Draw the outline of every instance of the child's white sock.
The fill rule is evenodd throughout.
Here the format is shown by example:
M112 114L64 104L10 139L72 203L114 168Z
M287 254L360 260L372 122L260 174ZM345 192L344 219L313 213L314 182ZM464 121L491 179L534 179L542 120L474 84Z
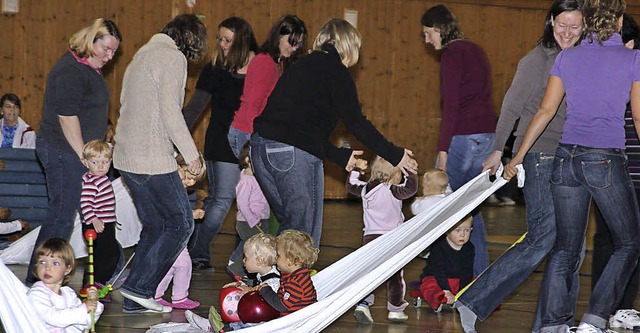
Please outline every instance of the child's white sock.
M477 319L477 315L470 310L470 309L459 302L455 302L454 306L458 311L460 315L461 321L462 326L465 333L476 333L475 327L475 323Z

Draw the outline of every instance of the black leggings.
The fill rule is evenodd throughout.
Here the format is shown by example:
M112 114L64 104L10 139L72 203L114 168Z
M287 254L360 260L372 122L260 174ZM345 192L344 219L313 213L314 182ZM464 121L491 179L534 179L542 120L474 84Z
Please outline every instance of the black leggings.
M97 237L93 242L94 272L94 281L105 285L108 280L113 276L121 254L121 245L117 242L115 232L116 223L106 223L102 233L97 233ZM83 286L89 282L89 270L87 265L83 279ZM93 230L94 228L93 224L86 224L82 223L83 236L85 231L90 229Z

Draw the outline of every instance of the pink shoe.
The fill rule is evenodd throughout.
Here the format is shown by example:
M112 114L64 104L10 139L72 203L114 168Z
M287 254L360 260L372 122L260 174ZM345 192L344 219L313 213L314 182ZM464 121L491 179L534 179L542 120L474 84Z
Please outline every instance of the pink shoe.
M154 300L156 301L160 304L164 306L171 307L172 307L172 304L168 302L161 298L157 299Z
M176 302L174 300L170 306L174 308L181 309L192 309L196 308L200 306L200 303L196 301L192 300L188 298L184 298L183 300Z

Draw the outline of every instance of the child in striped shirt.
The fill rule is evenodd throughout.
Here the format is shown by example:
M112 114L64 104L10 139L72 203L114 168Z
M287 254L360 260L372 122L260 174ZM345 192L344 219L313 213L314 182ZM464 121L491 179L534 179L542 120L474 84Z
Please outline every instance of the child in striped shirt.
M260 294L266 302L283 316L290 314L316 302L317 296L311 277L309 269L317 260L319 250L313 246L314 242L309 234L295 230L286 230L276 237L276 244L277 254L276 263L281 275L279 288L275 292L269 283L265 282L253 288L259 290ZM222 333L234 330L230 325L225 325L215 310L210 313L210 328L215 332Z
M98 237L93 241L94 269L94 280L98 289L102 288L113 275L121 255L121 247L116 238L116 227L115 194L111 183L107 175L110 167L112 155L112 147L105 140L93 140L84 145L82 162L89 170L82 176L82 189L80 203L83 222L82 226L83 232L88 229L96 230ZM84 287L80 291L81 296L85 297L88 284L88 275L84 276L83 283Z
M311 279L309 268L316 262L319 250L313 246L314 242L309 234L295 230L286 230L276 237L277 245L277 266L281 273L280 286L276 294L271 288L265 288L266 284L261 285L260 292L265 301L284 316L292 313L316 302L317 300L316 290Z

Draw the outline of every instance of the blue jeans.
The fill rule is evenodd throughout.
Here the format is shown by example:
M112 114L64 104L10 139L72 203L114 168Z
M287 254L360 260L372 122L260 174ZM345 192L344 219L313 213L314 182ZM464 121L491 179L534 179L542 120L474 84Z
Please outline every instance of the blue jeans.
M545 272L540 298L546 302L541 304L543 332L555 332L562 328L568 317L573 315L574 305L566 301L571 290L572 274L579 266L579 259L587 225L589 206L592 198L600 209L611 234L614 246L614 250L600 278L594 287L590 298L589 307L581 321L603 328L610 315L617 309L634 267L640 255L640 245L637 238L640 231L640 212L630 177L627 168L627 157L624 150L595 148L562 144L557 148L551 180L557 223L557 233L555 245L551 252Z
M313 239L315 246L319 248L322 226L324 187L323 161L319 158L293 146L272 140L266 139L255 133L251 136L251 158L253 170L257 180L274 213L280 222L278 233L288 229L293 229L309 233Z
M130 273L122 288L130 293L143 298L150 298L154 297L157 286L164 277L180 253L186 246L193 231L194 222L190 203L185 189L177 171L165 174L154 175L130 173L120 170L122 178L130 192L135 207L143 227L140 234L140 239L136 247L135 255L132 261ZM139 307L136 303L126 299L123 308L131 310Z
M208 195L204 203L205 216L202 223L196 224L194 233L189 244L189 251L191 256L192 262L205 262L210 263L211 259L210 249L211 243L219 231L226 216L235 199L236 195L235 189L239 179L240 174L240 170L237 164L225 162L206 160L208 183Z
M527 153L523 162L526 175L525 185L523 190L526 207L526 213L528 228L524 238L520 239L484 271L463 294L459 296L458 301L473 311L480 320L486 320L505 298L524 282L551 250L555 241L556 229L555 213L551 194L551 185L550 180L553 168L554 155L545 153ZM577 299L577 291L579 286L578 271L574 276L574 286L571 297L573 305ZM537 311L533 327L533 331L538 331L540 327L540 313Z
M250 140L251 133L245 132L237 129L232 126L230 126L228 134L228 140L231 148L236 158L239 158L242 147Z
M495 138L495 133L480 133L482 134L460 135L453 136L449 149L446 166L450 184L453 192L482 172L482 164L493 150L493 146ZM486 233L484 223L481 212L479 210L473 216L473 229L470 236L470 240L475 247L474 270L474 276L478 276L483 271L487 268L489 263L486 242Z
M73 228L76 211L78 211L81 193L82 176L87 170L76 154L61 150L38 137L36 143L36 152L45 172L49 204L46 221L43 223L36 241L36 246L45 240L56 237L69 240ZM33 274L32 269L37 258L32 255L26 279L27 284L31 284L37 281L37 277Z

